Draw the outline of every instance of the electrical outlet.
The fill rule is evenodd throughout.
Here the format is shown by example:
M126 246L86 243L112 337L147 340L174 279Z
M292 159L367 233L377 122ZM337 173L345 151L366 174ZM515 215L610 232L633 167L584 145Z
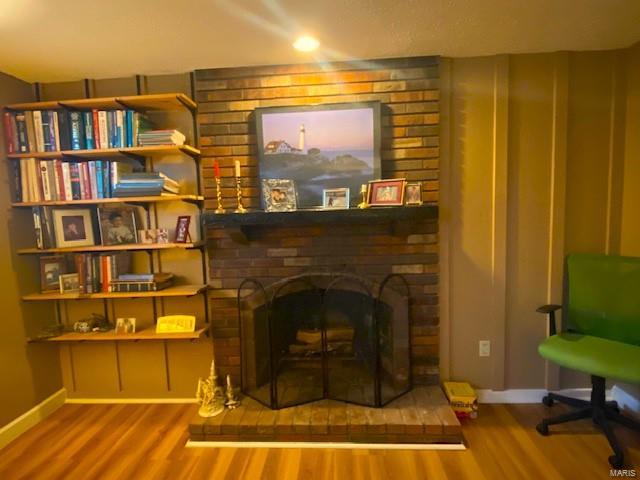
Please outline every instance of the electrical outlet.
M482 357L489 357L491 352L491 344L490 340L483 340L479 341L479 356Z

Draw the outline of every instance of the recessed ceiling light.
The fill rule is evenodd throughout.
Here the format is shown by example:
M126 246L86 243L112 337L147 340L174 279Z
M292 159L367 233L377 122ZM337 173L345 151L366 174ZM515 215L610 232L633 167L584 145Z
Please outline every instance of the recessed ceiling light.
M313 51L317 49L319 45L319 41L313 37L304 35L298 38L293 44L294 48L299 51L305 52L309 52Z

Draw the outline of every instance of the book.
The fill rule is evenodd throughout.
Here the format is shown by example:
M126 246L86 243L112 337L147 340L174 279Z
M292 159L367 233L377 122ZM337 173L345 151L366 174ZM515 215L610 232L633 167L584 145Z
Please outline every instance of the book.
M69 116L68 112L62 110L58 110L57 113L58 126L60 141L60 147L59 147L61 151L71 150L71 133L70 129Z
M174 277L174 274L166 272L159 272L157 273L149 273L135 274L131 273L121 274L117 276L116 282L164 282Z
M45 152L45 146L43 130L42 111L33 111L34 126L35 136L35 141L36 151L41 152Z
M16 122L17 136L18 148L21 153L25 153L29 151L26 122L24 114L17 114L15 117Z
M82 111L82 117L84 129L85 147L87 149L95 149L94 131L93 126L93 115L91 111Z
M107 111L98 111L99 124L100 148L105 149L110 148L108 132Z
M59 116L57 111L52 111L51 116L53 128L53 140L55 144L54 151L58 150L62 150L60 143L59 120Z
M99 115L98 109L93 109L91 113L92 115L93 136L96 150L102 148L100 138Z
M11 154L17 152L17 146L14 141L14 137L12 127L12 114L5 111L3 115L3 123L5 138L6 149L7 153Z
M27 138L27 148L29 152L36 152L37 148L35 132L34 116L32 111L27 111L23 113L24 118Z

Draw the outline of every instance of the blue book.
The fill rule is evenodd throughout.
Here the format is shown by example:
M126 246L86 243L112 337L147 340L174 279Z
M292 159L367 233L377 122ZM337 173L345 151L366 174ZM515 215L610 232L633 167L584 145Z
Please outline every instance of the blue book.
M114 148L118 145L115 142L115 132L116 128L115 111L108 111L107 114L108 121L109 139L109 148Z
M96 161L95 164L96 175L97 195L98 198L105 198L104 183L103 161Z
M80 150L84 149L84 138L81 112L75 111L70 112L71 136L71 146L72 150Z
M82 115L84 127L84 133L85 139L86 149L95 149L95 144L93 124L93 116L91 111L83 111Z
M129 147L134 147L133 140L133 118L134 110L126 110L126 120L125 124L126 130L126 137L127 141L126 146Z

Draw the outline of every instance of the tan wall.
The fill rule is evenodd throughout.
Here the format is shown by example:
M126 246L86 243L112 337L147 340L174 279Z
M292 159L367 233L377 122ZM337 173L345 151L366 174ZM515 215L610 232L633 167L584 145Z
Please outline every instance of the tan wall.
M638 203L639 145L636 134L625 150L625 122L628 134L638 131L640 104L638 100L639 49L628 62L626 51L533 54L443 60L443 133L441 209L443 295L441 376L468 381L481 388L566 388L584 385L585 377L547 365L537 354L537 344L546 336L546 319L533 311L542 303L561 303L562 265L566 252L640 253L640 230L632 212ZM492 340L492 356L479 358L478 340ZM634 62L635 70L626 78L626 64ZM625 84L636 82L627 98Z
M39 287L39 282L37 262L32 258L19 257L15 252L16 244L32 237L32 221L30 212L12 209L10 192L12 184L10 163L5 161L5 167L0 169L0 210L2 214L2 227L0 231L0 271L2 275L2 287L0 291L0 304L2 308L2 317L0 321L0 426L4 425L25 412L61 388L62 384L56 348L50 345L27 344L27 337L37 332L52 312L39 306L23 304L19 297ZM0 73L0 105L34 99L30 85L7 75ZM0 130L0 156L4 159L4 137Z

